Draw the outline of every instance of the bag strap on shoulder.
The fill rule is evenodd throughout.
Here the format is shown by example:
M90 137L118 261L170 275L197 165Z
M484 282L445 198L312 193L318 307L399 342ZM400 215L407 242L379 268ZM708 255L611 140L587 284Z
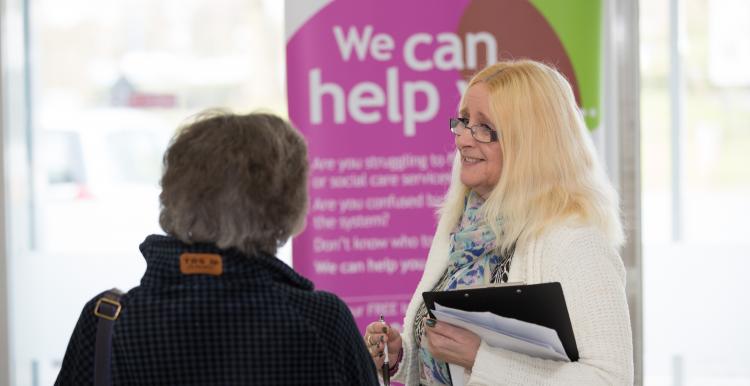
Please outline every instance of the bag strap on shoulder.
M122 309L120 300L124 293L115 287L102 295L98 300L94 309L94 313L98 318L95 347L94 376L94 386L111 386L112 382L111 373L112 341L112 334L114 323L119 316Z

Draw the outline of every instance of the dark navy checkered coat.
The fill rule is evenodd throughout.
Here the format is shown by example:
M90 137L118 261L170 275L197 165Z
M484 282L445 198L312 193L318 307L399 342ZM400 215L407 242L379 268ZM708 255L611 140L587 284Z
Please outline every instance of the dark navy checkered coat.
M249 257L235 251L220 250L208 244L186 245L171 237L151 235L139 246L147 262L147 269L139 286L132 289L122 298L123 310L114 327L112 373L113 385L378 385L376 371L348 307L333 294L315 291L311 282L296 273L275 257L262 255ZM86 304L71 337L56 385L93 385L94 346L97 318L92 312L98 296ZM183 252L213 253L222 254L223 274L219 276L180 274L179 257Z

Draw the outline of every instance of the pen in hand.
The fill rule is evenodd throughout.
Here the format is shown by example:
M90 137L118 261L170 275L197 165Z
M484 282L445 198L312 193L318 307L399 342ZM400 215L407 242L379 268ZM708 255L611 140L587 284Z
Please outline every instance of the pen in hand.
M383 384L386 386L390 386L389 371L390 371L389 366L388 340L388 336L386 332L386 336L384 340L384 360L383 364L381 368L382 372ZM385 325L385 323L383 315L381 313L380 318L380 322Z

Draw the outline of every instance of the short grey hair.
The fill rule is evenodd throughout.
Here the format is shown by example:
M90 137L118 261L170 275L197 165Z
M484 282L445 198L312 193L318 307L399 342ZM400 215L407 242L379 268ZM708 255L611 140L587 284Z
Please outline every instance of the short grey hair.
M235 248L249 256L261 252L274 255L278 247L302 228L307 209L307 147L303 138L286 120L272 114L258 113L239 115L213 109L198 115L194 121L181 127L172 140L164 156L160 199L161 209L159 220L162 229L168 234L185 242L211 242L223 249Z

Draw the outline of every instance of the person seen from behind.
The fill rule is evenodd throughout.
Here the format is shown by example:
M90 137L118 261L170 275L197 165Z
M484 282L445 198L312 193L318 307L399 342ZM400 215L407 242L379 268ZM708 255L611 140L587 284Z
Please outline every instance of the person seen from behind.
M348 307L335 295L314 290L313 284L275 257L278 247L302 230L307 209L307 149L304 139L288 122L272 114L260 113L241 115L212 110L199 116L176 133L165 154L159 222L166 235L149 235L140 246L147 268L139 285L121 296L121 311L112 326L110 376L112 385L378 385L375 370ZM72 335L55 385L93 385L98 316L93 313L100 294L86 304Z

